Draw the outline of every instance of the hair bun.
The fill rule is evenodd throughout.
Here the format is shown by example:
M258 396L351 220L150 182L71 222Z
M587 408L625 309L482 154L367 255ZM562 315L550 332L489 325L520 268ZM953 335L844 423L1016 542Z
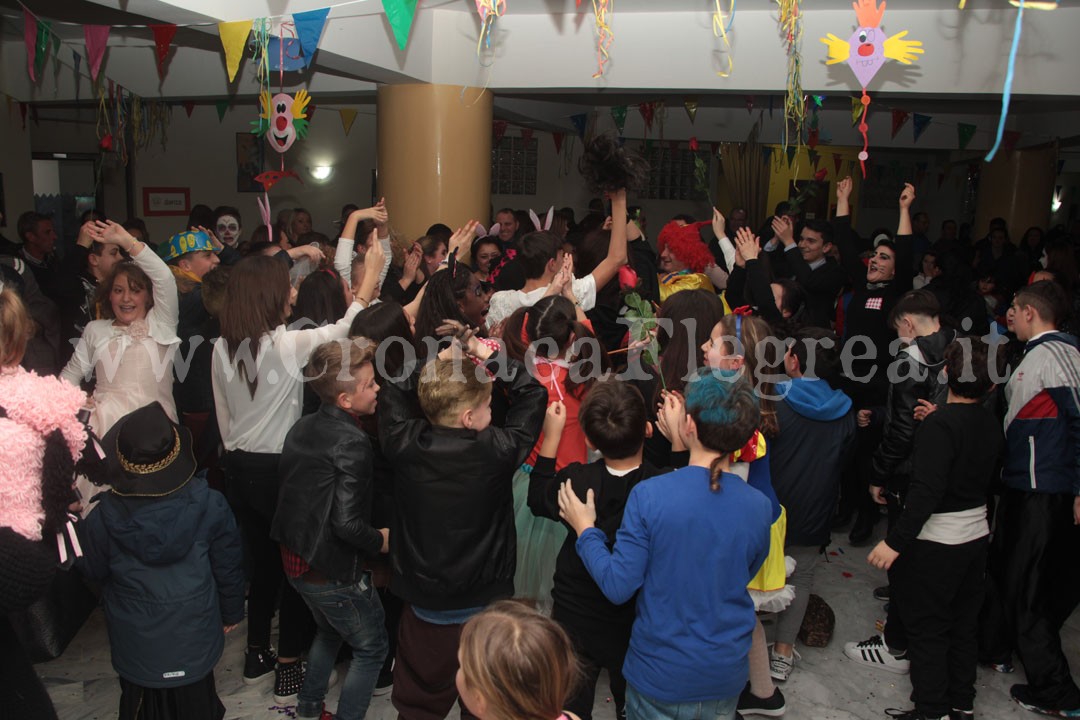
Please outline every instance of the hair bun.
M640 192L646 187L650 166L642 157L621 147L616 139L610 135L604 134L596 137L586 143L583 154L579 161L578 167L591 193L600 194L622 190L632 193Z

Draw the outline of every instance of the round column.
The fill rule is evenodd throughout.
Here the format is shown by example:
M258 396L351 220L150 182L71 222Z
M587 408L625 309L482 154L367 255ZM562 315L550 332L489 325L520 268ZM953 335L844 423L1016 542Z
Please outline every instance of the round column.
M386 200L393 228L410 240L421 237L429 226L440 221L454 229L472 218L487 223L491 214L490 199L493 95L489 92L457 86L424 84L380 85L377 94L377 147L378 191Z

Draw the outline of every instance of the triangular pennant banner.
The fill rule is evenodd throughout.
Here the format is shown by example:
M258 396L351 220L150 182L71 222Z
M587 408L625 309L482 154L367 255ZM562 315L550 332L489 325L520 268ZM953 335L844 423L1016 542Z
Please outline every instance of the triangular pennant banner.
M820 137L820 131L817 129L812 129L808 131L807 145L812 149L816 148L819 143Z
M614 121L619 134L623 134L628 110L627 106L613 106L611 109L611 115Z
M357 116L357 111L353 109L344 108L339 110L339 114L341 119L343 130L346 136L348 136L352 126Z
M182 104L185 110L187 117L190 118L194 109L195 105L194 101L184 101Z
M405 50L417 5L417 0L382 0L382 5L400 50Z
M786 149L787 162L789 167L791 166L796 155L797 151L796 147L792 146L788 146Z
M220 123L222 121L229 107L229 100L220 100L215 103L215 106Z
M561 153L564 136L564 132L556 132L552 133L553 140L557 154Z
M508 122L504 120L493 121L493 140L495 145L499 144L505 135L508 126Z
M754 106L755 99L753 95L745 95L745 104L748 114L752 113ZM772 99L770 96L770 101Z
M150 24L154 38L158 71L163 77L164 71L164 63L177 30L177 26L172 24Z
M25 102L19 102L19 110L21 118L21 126L22 130L26 130L26 119L28 107Z
M243 21L223 22L218 24L219 34L225 53L228 79L231 84L235 79L253 23L252 19Z
M1021 133L1017 131L1004 131L1003 136L1003 146L1006 151L1010 151L1014 150L1021 136Z
M970 142L974 135L977 129L975 125L966 123L959 123L957 127L958 135L959 149L964 150Z
M330 8L315 10L293 14L293 20L303 55L305 68L310 64L321 37Z
M697 97L689 97L684 100L684 107L690 120L691 124L694 124L699 102Z
M315 113L317 109L317 107L314 103L310 103L306 109L306 118L309 124L312 122Z
M51 30L51 24L47 21L39 21L37 25L37 31L34 64L35 74L40 75L43 69L49 53L50 38L52 37Z
M1061 174L1064 170L1066 161L1064 160L1059 160L1057 168L1057 174Z
M761 148L762 156L766 163L767 163L771 160L773 149L771 146L764 146Z
M841 156L837 153L833 153L832 157L834 165L834 173L836 177L840 176L843 160Z
M651 132L653 122L655 107L655 103L648 102L639 104L638 108L640 113L642 116L645 127L647 133Z
M105 25L85 25L83 28L89 68L92 80L96 82L107 43L110 27Z
M815 150L811 149L808 152L809 159L814 169L817 170L820 162L820 154Z
M720 147L720 143L715 141L710 143L710 151L712 155L718 155Z
M36 18L24 7L24 39L27 55L27 67L28 73L32 81L36 83L35 61L37 32L38 31Z
M588 117L586 113L572 115L570 118L579 138L584 139L586 130Z
M521 132L521 136L526 145L530 143L534 135L534 130L531 128L522 128Z
M863 106L860 98L854 97L851 100L851 108L852 126L858 124L863 112Z
M913 134L914 142L918 142L918 141L927 128L931 121L931 116L917 113L914 113L912 117L913 127Z
M892 112L892 125L891 136L894 140L898 133L906 123L910 117L909 113L903 110L894 109Z

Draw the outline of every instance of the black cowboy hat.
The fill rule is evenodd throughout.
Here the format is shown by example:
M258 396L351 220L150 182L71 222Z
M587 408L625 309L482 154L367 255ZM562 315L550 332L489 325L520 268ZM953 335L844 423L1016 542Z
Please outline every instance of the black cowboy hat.
M114 493L121 496L156 497L167 495L181 488L190 480L196 469L189 429L173 424L160 403L154 402L125 415L107 432L102 442L106 457L107 478Z

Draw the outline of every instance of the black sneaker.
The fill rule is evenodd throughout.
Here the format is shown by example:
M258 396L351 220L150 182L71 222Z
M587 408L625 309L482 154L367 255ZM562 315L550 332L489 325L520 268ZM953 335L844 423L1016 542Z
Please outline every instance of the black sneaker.
M1060 718L1080 718L1080 708L1063 709L1048 707L1042 703L1036 698L1029 685L1017 684L1010 687L1010 694L1013 700L1026 710L1037 713Z
M298 660L288 664L278 663L275 668L274 698L278 703L285 704L292 702L296 697L303 684L305 672L304 662Z
M974 720L974 714L973 710L965 710L951 709L949 715L949 720Z
M245 651L245 661L243 677L243 683L250 685L259 683L275 670L277 655L272 647L266 649L258 650L250 648Z
M885 714L894 720L949 720L949 715L939 716L928 716L914 709L906 711L895 709L886 709Z
M763 699L756 696L752 693L748 684L741 693L738 701L737 710L744 715L758 715L770 717L782 717L787 709L784 697L779 688L775 688L771 697Z
M873 589L873 595L874 599L884 602L890 601L890 587L887 585Z

